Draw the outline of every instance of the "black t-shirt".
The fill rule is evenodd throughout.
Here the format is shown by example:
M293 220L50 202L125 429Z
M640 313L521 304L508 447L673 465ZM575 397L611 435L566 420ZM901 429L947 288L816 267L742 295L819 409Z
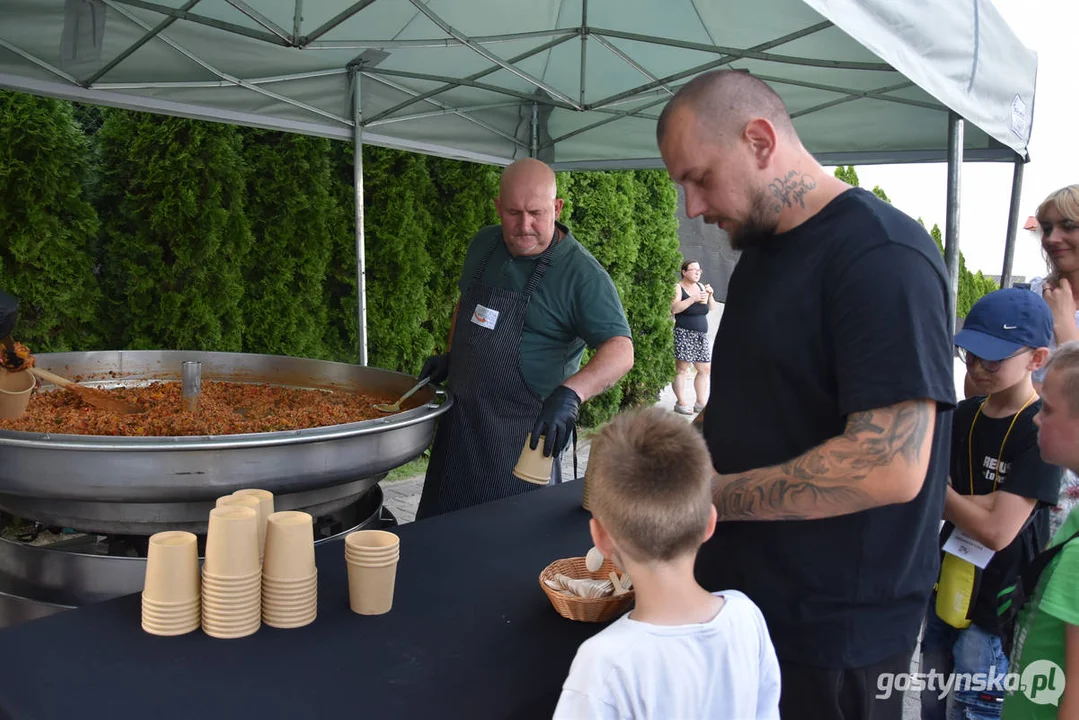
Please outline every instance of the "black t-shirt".
M709 305L705 303L694 302L679 313L675 314L675 323L676 327L703 332L707 332L707 315L709 311ZM685 289L679 285L682 300L688 299L689 295Z
M996 552L982 574L978 592L970 616L973 622L989 632L999 634L1010 629L999 627L997 594L1015 581L1021 569L1049 540L1049 508L1057 503L1062 473L1061 469L1042 461L1037 443L1037 429L1033 421L1042 404L1038 399L1022 411L1012 425L1013 417L993 418L976 412L986 397L976 397L960 402L953 415L950 473L952 487L961 495L983 495L998 490L1037 500L1032 521L1006 548ZM941 533L947 538L952 529L950 522ZM972 420L975 428L971 437Z
M852 189L839 196L807 222L743 253L731 279L725 309L714 345L711 401L705 415L704 432L717 473L733 473L783 463L843 433L848 415L925 397L938 402L928 473L919 495L911 502L820 520L721 522L698 556L697 577L706 589L741 589L762 608L780 660L825 668L860 668L912 650L939 567L938 529L943 507L954 392L952 339L947 314L947 284L942 256L931 238L917 222L864 190Z

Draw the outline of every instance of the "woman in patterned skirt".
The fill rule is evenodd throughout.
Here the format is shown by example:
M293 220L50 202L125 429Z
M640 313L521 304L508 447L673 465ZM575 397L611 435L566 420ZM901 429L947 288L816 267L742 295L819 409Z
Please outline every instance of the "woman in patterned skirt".
M674 336L676 371L673 387L676 398L675 412L688 415L700 412L707 403L710 386L710 351L707 345L707 314L714 306L713 290L710 285L700 283L701 269L699 262L687 259L681 266L681 281L676 285L671 305L671 312L675 319ZM686 399L686 385L691 365L697 370L694 380L695 401L691 408Z

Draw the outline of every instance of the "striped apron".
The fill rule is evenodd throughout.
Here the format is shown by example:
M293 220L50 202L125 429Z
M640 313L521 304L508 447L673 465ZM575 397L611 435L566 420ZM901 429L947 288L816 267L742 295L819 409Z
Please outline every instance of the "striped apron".
M451 409L439 420L416 518L420 519L527 492L542 487L520 480L511 473L542 406L542 400L528 387L520 371L520 348L527 307L535 290L545 274L556 242L552 242L539 258L523 292L488 286L481 281L494 248L483 258L460 302L451 346L448 384L455 398ZM552 482L561 482L560 461L556 457L552 471Z

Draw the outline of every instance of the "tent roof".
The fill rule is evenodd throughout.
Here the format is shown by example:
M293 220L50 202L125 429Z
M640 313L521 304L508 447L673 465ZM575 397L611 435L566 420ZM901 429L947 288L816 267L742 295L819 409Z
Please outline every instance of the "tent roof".
M661 166L653 135L656 117L673 90L701 71L721 67L747 70L770 82L785 100L805 145L825 163L945 161L949 108L969 121L964 141L967 160L1007 160L1025 154L1031 126L1037 59L1022 46L989 2L899 3L889 0L461 0L0 0L0 87L106 105L346 139L354 137L353 77L360 81L363 142L497 164L533 154L562 169Z

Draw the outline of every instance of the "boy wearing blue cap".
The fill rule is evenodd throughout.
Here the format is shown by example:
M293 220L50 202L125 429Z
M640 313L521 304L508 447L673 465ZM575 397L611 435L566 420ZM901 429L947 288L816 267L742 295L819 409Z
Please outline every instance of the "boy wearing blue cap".
M999 718L1005 690L1003 683L1016 608L1011 601L1019 573L1048 541L1048 509L1057 502L1061 471L1040 458L1034 417L1042 407L1030 374L1045 364L1053 334L1053 316L1042 298L1021 289L1003 289L986 295L973 306L954 341L978 393L959 404L953 417L949 486L946 490L941 573L929 610L922 646L922 671L953 678L955 685L928 687L922 691L922 720L953 718ZM946 716L947 692L952 694L952 711Z

